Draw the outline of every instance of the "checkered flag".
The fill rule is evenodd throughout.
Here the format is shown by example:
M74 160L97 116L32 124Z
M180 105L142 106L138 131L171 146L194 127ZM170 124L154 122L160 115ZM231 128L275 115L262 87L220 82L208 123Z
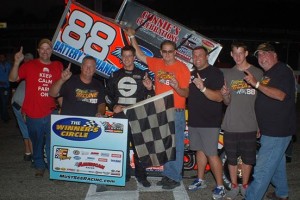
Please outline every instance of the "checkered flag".
M93 127L99 127L99 125L93 120L89 120L91 121L85 122L87 123L82 126Z
M145 167L154 166L160 166L169 161L175 159L175 137L174 108L173 91L169 91L153 97L140 102L132 106L127 107L124 112L128 119L131 127L133 139L138 156Z

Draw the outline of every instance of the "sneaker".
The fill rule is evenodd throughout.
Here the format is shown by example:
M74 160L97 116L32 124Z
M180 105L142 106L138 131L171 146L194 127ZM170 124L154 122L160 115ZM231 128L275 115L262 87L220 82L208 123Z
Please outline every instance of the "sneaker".
M245 197L246 191L248 187L248 184L244 185L241 185L240 188L240 192L243 197Z
M188 190L194 191L200 189L206 188L207 186L205 181L203 180L199 180L197 177L197 180L196 178L192 184L188 186Z
M31 161L31 157L32 158L31 154L27 155L29 154L24 154L24 158L23 156L25 162L26 161Z
M162 189L174 189L176 187L180 186L180 182L174 181L176 180L169 179L162 187Z
M236 199L236 198L239 194L239 187L237 185L233 185L232 183L232 187L231 190L229 190L226 194L226 200L232 200Z
M143 180L139 180L137 181L143 185L143 187L150 187L151 185L151 183L146 179L141 179Z
M269 192L269 194L268 192L266 196L268 200L288 200L289 198L288 197L282 198L276 196L275 192Z
M169 180L169 178L165 176L163 176L161 180L157 182L156 186L157 185L158 186L162 186L168 182Z
M213 191L212 199L213 198L214 200L223 199L221 198L225 197L226 193L225 194L225 189L222 185L222 187L216 187Z

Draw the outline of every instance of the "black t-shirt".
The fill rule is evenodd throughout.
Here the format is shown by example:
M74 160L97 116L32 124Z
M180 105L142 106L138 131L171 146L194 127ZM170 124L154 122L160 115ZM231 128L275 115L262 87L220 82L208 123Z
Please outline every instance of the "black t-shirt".
M281 101L271 98L267 96L261 92L259 92L255 103L255 110L259 128L261 132L261 134L274 137L284 137L289 136L295 133L296 125L296 118L295 95L295 81L292 70L283 63L279 62L272 67L272 68L265 72L261 84L276 88L286 93L285 100Z
M192 81L189 86L188 109L188 126L195 127L220 127L222 120L222 102L217 102L209 100L195 85ZM210 65L202 70L195 70L191 72L191 79L195 78L198 72L204 82L204 86L210 89L215 90L220 90L224 83L224 77L222 72L217 68Z
M68 81L64 83L60 91L60 96L62 96L63 100L61 112L62 115L88 116L94 117L97 113L99 104L105 103L105 90L104 86L102 82L98 80L93 78L91 84L86 84L81 81L79 75L73 75Z

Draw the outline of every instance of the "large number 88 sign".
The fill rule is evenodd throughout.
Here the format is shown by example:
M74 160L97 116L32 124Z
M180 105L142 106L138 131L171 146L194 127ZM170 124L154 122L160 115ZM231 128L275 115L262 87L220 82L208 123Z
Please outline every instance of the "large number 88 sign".
M98 59L103 60L108 56L109 50L110 45L114 42L116 36L116 32L113 28L106 24L102 22L98 22L94 23L93 18L87 14L78 10L74 10L76 11L72 12L69 18L68 24L65 28L62 33L62 41L77 49L81 49L84 52Z

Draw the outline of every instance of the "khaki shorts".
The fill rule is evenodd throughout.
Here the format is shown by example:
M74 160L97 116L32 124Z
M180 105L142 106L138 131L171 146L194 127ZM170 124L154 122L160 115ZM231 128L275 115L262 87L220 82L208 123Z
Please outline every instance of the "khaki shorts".
M218 155L218 143L220 128L202 128L188 127L189 138L190 142L190 150L197 151L202 151L207 156L213 156Z

